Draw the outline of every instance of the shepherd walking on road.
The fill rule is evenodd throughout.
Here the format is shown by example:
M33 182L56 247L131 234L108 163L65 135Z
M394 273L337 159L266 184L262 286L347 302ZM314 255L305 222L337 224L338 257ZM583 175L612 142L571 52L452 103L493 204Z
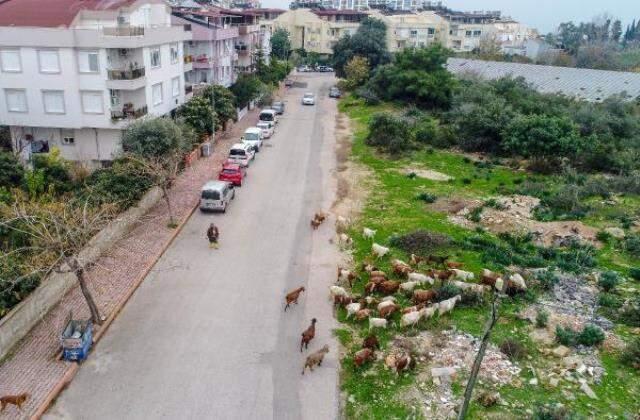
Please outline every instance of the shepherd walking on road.
M212 248L218 249L218 245L219 231L217 227L214 223L211 223L207 231L207 237L209 241L209 247Z

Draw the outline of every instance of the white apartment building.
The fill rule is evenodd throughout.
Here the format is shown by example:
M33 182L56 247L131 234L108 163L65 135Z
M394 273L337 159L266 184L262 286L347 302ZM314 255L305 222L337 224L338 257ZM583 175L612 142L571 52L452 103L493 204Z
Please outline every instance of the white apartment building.
M185 101L183 42L191 38L190 26L171 26L171 9L161 0L85 0L79 3L75 0L57 0L54 7L44 11L42 0L7 0L0 3L0 124L9 126L14 146L28 160L32 153L44 153L57 146L65 159L85 162L95 167L114 158L120 150L122 129L134 120L149 115L159 116L168 114Z

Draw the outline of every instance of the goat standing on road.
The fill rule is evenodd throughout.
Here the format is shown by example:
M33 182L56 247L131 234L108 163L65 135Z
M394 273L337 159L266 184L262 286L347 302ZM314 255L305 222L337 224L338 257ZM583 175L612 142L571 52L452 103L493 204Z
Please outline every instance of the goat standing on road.
M300 349L301 353L303 350L303 346L307 349L308 349L308 345L310 341L314 338L315 334L315 325L317 321L314 317L311 322L311 325L300 335L302 336L300 344Z

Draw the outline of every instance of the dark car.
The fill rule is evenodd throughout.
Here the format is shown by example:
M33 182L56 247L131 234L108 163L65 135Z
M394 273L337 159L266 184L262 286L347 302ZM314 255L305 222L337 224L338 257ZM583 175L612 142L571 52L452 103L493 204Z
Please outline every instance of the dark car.
M331 87L329 93L329 97L334 98L339 98L341 97L341 93L339 89L338 88L334 86L335 87Z
M277 102L273 102L271 106L271 109L275 110L278 115L282 115L283 114L285 109L285 105L284 102L280 101L275 101Z
M293 86L294 82L292 79L285 79L284 83L286 87L290 87Z

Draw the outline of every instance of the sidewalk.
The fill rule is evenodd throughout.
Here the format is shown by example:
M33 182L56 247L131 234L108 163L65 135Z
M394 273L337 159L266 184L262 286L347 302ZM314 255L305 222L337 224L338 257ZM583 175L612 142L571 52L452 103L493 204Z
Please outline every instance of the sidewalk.
M32 417L66 376L72 376L77 364L56 360L59 350L59 336L65 318L71 310L75 318L89 318L90 313L77 285L60 302L16 347L13 352L0 366L0 396L29 393L30 397L21 412L14 406L8 406L0 415L0 419L14 419ZM95 265L87 270L89 285L102 315L108 318L116 313L138 284L138 280L152 267L175 235L177 230L167 228L168 217L164 200L160 200L156 206L142 219L140 225L115 245L108 255L102 255ZM212 155L197 161L180 175L170 192L171 199L176 218L182 224L191 214L199 199L200 186L215 176L226 156L229 146L237 141L246 128L255 124L259 110L255 108L217 140ZM203 247L207 243L203 234Z

